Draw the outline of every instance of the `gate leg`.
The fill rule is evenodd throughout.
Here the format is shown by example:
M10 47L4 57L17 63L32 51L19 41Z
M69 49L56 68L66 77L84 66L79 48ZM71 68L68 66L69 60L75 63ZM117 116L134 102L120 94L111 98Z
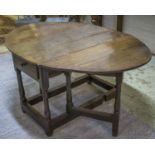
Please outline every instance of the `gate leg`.
M17 77L18 86L20 98L20 102L21 106L23 112L25 113L25 111L23 109L23 105L27 106L26 105L26 101L27 102L25 95L25 90L24 89L22 77L21 72L19 69L15 68L16 73Z
M43 68L40 66L39 69L40 83L40 87L41 91L40 91L42 95L44 104L44 114L47 121L46 128L45 126L45 131L48 136L52 135L53 132L52 125L51 115L49 105L48 98L48 94L49 82L48 71Z
M116 91L115 98L114 109L114 113L112 125L112 134L113 136L117 136L118 134L119 122L120 108L120 102L121 90L121 86L123 78L123 73L120 73L116 75Z
M66 107L66 111L69 115L71 113L73 105L72 98L71 82L71 73L65 73L66 79L66 101L67 99Z

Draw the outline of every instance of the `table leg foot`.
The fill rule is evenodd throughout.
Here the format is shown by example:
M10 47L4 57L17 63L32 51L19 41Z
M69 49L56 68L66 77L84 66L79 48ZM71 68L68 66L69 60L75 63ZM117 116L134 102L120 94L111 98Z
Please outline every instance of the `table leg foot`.
M26 112L22 106L21 108L23 113L27 113Z
M45 134L49 137L53 135L53 131L45 131Z
M112 123L112 136L117 137L118 136L119 124L119 120L118 119L116 120Z
M45 130L46 135L48 136L52 136L53 134L53 128L51 127L51 123L48 123L48 125Z

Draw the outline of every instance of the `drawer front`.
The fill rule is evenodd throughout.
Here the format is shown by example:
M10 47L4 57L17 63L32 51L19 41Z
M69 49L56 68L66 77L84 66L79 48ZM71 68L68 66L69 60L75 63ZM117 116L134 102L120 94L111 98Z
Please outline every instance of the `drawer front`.
M37 65L32 64L28 62L23 59L18 57L18 56L13 55L13 60L15 67L22 71L34 79L38 80L39 78L38 69Z

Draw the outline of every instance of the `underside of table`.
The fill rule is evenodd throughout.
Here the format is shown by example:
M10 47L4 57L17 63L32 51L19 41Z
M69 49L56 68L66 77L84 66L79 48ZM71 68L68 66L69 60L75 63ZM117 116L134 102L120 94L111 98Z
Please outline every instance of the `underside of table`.
M79 116L85 116L100 120L107 121L112 123L112 135L117 137L118 133L118 128L120 108L120 100L121 86L123 74L121 73L114 74L110 75L116 78L116 84L114 85L106 81L102 80L96 76L88 74L84 76L78 78L71 82L71 72L56 72L56 75L58 74L62 74L63 73L66 77L66 83L63 84L53 89L49 89L49 81L50 75L49 73L55 72L50 69L50 70L41 66L37 66L36 68L38 73L38 79L36 78L40 85L40 93L37 95L27 98L26 99L22 78L21 72L24 71L23 67L19 67L18 63L14 61L14 64L17 76L20 97L21 107L24 113L26 113L29 115L44 129L47 136L51 136L53 132L54 129L70 121ZM72 101L72 88L74 88L82 84L86 83L91 84L89 85L94 84L102 88L107 91L94 98L82 104L78 107L75 107L73 102ZM53 97L62 93L65 92L66 90L66 113L64 113L54 118L51 118L51 114L49 106L48 98ZM113 113L100 112L92 109L100 105L105 101L112 99L113 98L115 98L114 107ZM43 115L32 106L36 104L37 104L41 101L43 101L44 107L44 115ZM30 75L32 77L30 73L32 72L30 70L26 70L26 74ZM26 62L23 66L27 65L28 63L26 65Z
M20 71L16 69L18 77L18 80L21 98L21 104L23 112L25 112L33 118L45 131L48 136L52 135L54 129L81 115L94 118L97 119L107 121L112 123L113 127L113 136L117 136L118 132L118 127L119 111L120 107L119 100L120 90L119 92L120 87L116 92L117 87L94 76L84 76L75 80L75 81L71 82L70 79L70 74L66 72L67 86L66 88L66 84L64 84L54 89L51 89L45 92L43 87L42 90L42 94L39 94L26 99L25 94ZM92 99L83 104L78 107L74 107L72 102L72 98L71 89L84 83L86 82L90 83L93 83L108 90L107 91L107 92ZM66 92L67 103L66 108L66 113L62 114L59 116L55 118L51 118L50 116L50 112L48 102L48 98L52 97L64 92L65 90ZM113 114L91 110L92 109L99 105L101 105L103 101L106 101L111 99L115 97L114 112ZM33 105L38 103L43 100L44 100L44 112L45 116L41 115L38 111L34 109ZM119 87L120 82L117 86Z

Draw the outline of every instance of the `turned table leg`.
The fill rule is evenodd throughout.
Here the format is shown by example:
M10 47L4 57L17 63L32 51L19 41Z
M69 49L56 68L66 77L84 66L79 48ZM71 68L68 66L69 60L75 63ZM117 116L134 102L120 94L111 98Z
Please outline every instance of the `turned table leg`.
M25 92L22 79L21 71L19 69L15 68L16 73L17 77L18 86L20 98L21 107L23 112L24 112L23 107L23 105L26 105L27 100L26 102Z
M123 78L123 73L120 73L116 75L116 91L115 98L114 109L114 113L112 125L112 134L113 136L117 136L118 135L119 123L120 108L120 102L121 90L121 86Z
M73 105L72 98L71 82L71 73L69 72L67 73L65 73L66 79L66 101L67 99L66 107L66 111L69 115L71 113Z
M40 85L40 89L41 89L40 91L42 95L44 106L44 114L47 121L47 124L45 129L46 133L48 136L52 135L53 130L52 129L52 124L50 111L48 99L48 95L49 81L48 73L44 68L40 67L39 68Z

